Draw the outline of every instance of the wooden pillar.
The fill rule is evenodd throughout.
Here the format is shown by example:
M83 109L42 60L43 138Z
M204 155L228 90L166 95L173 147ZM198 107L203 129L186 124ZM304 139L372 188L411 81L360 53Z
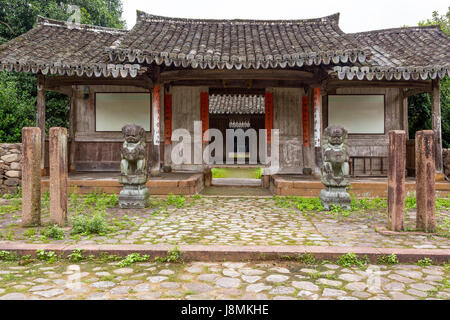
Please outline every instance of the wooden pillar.
M67 129L56 127L50 129L49 136L49 146L50 182L50 221L60 226L64 226L67 222L67 208L68 204L67 187L68 166L67 147Z
M160 99L160 86L156 84L153 88L152 106L153 132L153 138L152 159L151 176L155 177L160 175L160 160L161 162L160 155L160 114L161 110Z
M69 135L68 137L70 142L69 157L69 171L71 172L75 172L75 160L76 144L75 140L76 128L76 91L74 87L72 87L70 98L69 124Z
M31 226L40 225L41 209L41 142L42 144L40 128L34 127L24 127L22 130L22 226Z
M393 231L403 231L404 227L404 217L405 195L406 191L405 186L406 149L406 135L405 131L399 130L393 130L389 132L388 177L388 228Z
M435 139L433 130L426 130L424 131L417 131L415 136L416 158L416 202L417 206L416 221L416 229L428 232L435 232L436 228L436 215L435 192L435 158L434 141Z
M316 176L320 175L320 172L322 164L321 140L322 128L321 129L322 120L322 101L321 92L320 88L313 88L313 110L314 116L313 114L314 120L314 142L315 164L315 168L314 173Z
M46 120L46 102L45 96L46 92L45 87L45 79L44 75L40 74L38 75L37 92L37 107L36 122L36 126L40 128L41 130L41 173L43 176L46 175L45 168L45 146L46 130L45 132L46 124L45 126Z
M442 147L442 139L441 118L440 95L440 82L439 78L434 79L436 80L432 80L432 91L431 95L432 109L432 128L434 132L435 158L435 168L437 175L436 180L440 181L444 180L443 168Z

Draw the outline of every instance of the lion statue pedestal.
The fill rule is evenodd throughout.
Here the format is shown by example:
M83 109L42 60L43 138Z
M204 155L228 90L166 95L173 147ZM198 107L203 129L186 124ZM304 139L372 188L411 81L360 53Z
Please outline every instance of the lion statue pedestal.
M350 184L349 179L349 171L348 138L348 132L343 126L331 126L325 129L322 149L323 163L321 171L321 180L325 187L321 192L319 197L323 206L327 210L331 210L334 205L348 210L350 209L351 201L350 195L346 191Z
M119 196L119 207L125 209L136 209L145 208L148 206L150 194L146 184L148 180L147 159L146 154L145 131L142 127L134 124L128 124L121 129L125 139L121 152L121 174L119 178L119 183L123 184L124 187Z

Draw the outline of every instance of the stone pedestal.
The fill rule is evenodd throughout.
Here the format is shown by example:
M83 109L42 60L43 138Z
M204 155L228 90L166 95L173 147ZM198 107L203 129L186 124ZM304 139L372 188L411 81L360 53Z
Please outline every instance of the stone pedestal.
M349 194L346 190L346 187L327 187L320 192L319 198L325 210L331 210L333 206L341 207L346 210L350 210L351 206L351 198Z
M436 216L435 193L435 160L434 141L435 139L433 130L417 131L415 138L416 144L416 201L417 205L416 222L416 229L428 232L436 232Z
M119 176L119 183L123 184L124 187L120 194L119 199L119 204L120 208L125 209L140 209L148 207L150 193L146 186L147 180L147 175L135 175L133 176Z

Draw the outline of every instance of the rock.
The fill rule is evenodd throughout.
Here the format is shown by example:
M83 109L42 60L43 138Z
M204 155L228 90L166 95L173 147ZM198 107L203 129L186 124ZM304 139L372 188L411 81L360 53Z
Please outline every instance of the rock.
M120 286L115 288L114 288L110 290L110 293L114 295L126 295L128 294L131 287L127 286Z
M22 293L9 293L5 295L0 297L0 300L25 300L26 298L26 296Z
M341 290L333 289L329 288L325 288L323 291L322 296L325 297L335 297L342 296L346 295L346 292Z
M218 286L222 288L235 288L239 287L240 283L240 280L235 278L223 277L222 277L215 281L216 286Z
M116 285L114 282L108 281L101 281L93 283L90 286L95 288L104 289L108 288L113 287Z
M228 277L233 277L231 278L239 277L240 275L240 273L232 269L224 269L222 273L224 273L222 274Z
M168 289L178 289L180 286L180 284L175 282L165 282L161 284L161 288Z
M60 295L64 293L64 290L55 288L57 289L53 289L44 291L38 291L33 293L42 296L46 298L49 298L54 297Z
M174 271L167 269L163 269L165 270L162 270L157 274L162 275L170 275L174 274Z
M360 279L364 279L362 277L354 274L340 274L338 278L345 281L352 282L356 282L362 280Z
M342 285L342 283L341 281L337 281L328 279L324 279L322 278L317 281L318 283L330 286L338 287Z
M10 170L11 171L6 171L5 175L8 177L13 178L19 178L21 176L21 172L20 171Z
M21 154L14 153L12 154L5 155L0 158L2 160L6 163L19 162L21 159Z
M280 283L285 281L289 279L289 277L284 275L271 275L267 277L266 280L270 282Z
M18 162L12 162L10 166L11 170L16 170L21 171L22 167L20 163Z
M215 288L209 285L200 283L188 283L183 286L187 289L185 290L187 290L195 292L197 294L203 293L210 292L215 290Z
M134 272L135 271L131 268L122 268L112 271L116 274L121 274L121 275L125 274L129 274Z
M320 288L316 285L310 282L304 281L294 281L292 284L295 288L304 290L309 291L318 291L319 289Z
M219 278L220 276L216 274L203 274L201 275L200 275L196 278L200 281L213 282Z
M247 292L256 293L263 291L268 290L272 288L272 286L267 286L262 283L257 283L259 284L252 284L247 286L246 290Z
M291 287L281 286L280 286L273 289L269 292L270 294L279 295L286 295L293 294L295 291L295 289Z
M245 282L250 283L255 283L257 281L261 279L261 277L259 276L251 276L243 275L242 278Z
M54 288L54 286L50 285L37 285L32 287L27 291L32 292L39 291L43 291L48 290Z
M356 291L362 291L368 286L365 283L361 282L354 282L346 285L345 287L347 290Z
M164 276L151 276L153 277L149 277L146 279L152 283L159 283L164 281L168 279L168 277Z

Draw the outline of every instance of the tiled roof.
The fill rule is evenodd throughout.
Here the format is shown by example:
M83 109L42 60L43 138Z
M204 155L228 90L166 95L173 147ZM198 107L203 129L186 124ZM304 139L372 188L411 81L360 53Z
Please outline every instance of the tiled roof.
M112 61L144 62L187 67L240 69L245 68L274 68L278 67L328 64L332 63L364 61L366 57L366 53L351 36L346 35L338 26L339 14L317 19L303 20L213 20L170 18L151 15L139 11L137 22L131 31L121 37L108 49Z
M49 74L107 77L134 77L145 70L145 64L155 64L187 68L206 68L233 69L250 68L257 69L299 67L306 65L325 65L330 73L340 79L419 80L442 78L450 74L450 36L444 33L437 27L415 27L381 30L351 34L344 34L338 26L339 14L317 19L301 20L211 20L171 18L155 16L138 11L138 19L134 28L128 31L84 25L73 26L65 22L39 17L37 26L28 32L0 46L0 69Z
M411 27L390 29L351 34L361 45L370 47L372 52L371 59L362 64L358 67L337 67L333 68L338 72L339 78L343 79L344 77L351 78L355 77L361 79L366 78L370 80L374 78L381 80L383 77L389 80L394 79L400 80L401 79L409 80L411 77L415 80L421 79L425 80L429 78L435 79L436 77L443 78L446 74L450 75L450 36L442 31L439 26L427 26L423 27Z
M44 74L76 75L99 76L121 76L125 77L129 74L135 76L140 65L118 65L110 62L104 48L110 45L127 31L86 25L73 26L65 22L39 17L37 26L26 33L0 46L0 70L32 72L36 73L40 71Z
M209 110L210 114L265 114L265 99L264 95L236 95L226 94L222 95L214 94L210 95Z

